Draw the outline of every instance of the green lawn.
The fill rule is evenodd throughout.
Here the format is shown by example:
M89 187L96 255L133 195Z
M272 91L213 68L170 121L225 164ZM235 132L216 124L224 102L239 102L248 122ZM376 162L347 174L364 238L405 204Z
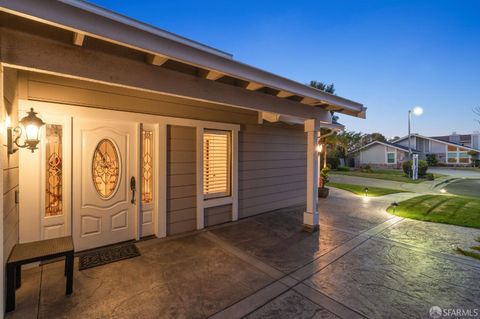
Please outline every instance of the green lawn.
M371 171L373 172L369 172L357 170L343 171L338 171L332 170L329 174L336 175L343 175L363 177L370 178L386 180L402 182L413 183L420 183L426 180L424 179L413 180L404 175L404 173L402 170L392 169L375 169ZM435 173L435 178L436 178L442 175L436 174Z
M349 184L337 183L330 182L326 185L333 187L341 189L352 192L353 193L359 195L365 195L365 186ZM392 189L375 187L368 187L368 196L370 197L374 197L386 195L396 193L400 193L405 191Z
M395 209L391 206L386 210L391 213L403 217L426 221L442 223L476 228L480 228L480 200L466 197L441 195L425 195L416 197L400 202L398 207Z

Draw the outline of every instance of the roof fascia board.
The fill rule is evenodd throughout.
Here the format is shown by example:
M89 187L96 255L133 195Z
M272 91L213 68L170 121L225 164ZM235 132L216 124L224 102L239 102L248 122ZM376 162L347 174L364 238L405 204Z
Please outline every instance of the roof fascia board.
M0 10L64 28L74 31L80 31L88 35L119 44L124 45L150 53L164 55L180 61L200 67L218 71L247 81L253 81L275 89L286 91L302 96L310 97L345 109L338 112L364 118L366 109L362 104L340 97L270 73L217 54L213 54L187 44L161 36L125 23L125 17L112 13L108 18L86 9L74 6L80 2L71 0L55 1L21 0L12 1L0 0Z
M357 152L363 150L361 149L367 148L373 145L374 144L380 144L385 146L390 147L406 152L408 152L408 150L404 149L403 148L396 145L392 145L381 141L375 140L357 149L350 152L351 153ZM417 150L412 149L412 153L419 153L419 151Z

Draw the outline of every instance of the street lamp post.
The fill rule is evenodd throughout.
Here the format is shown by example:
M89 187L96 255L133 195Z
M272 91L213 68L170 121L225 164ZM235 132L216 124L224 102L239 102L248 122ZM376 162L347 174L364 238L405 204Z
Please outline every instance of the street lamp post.
M418 116L422 115L423 111L423 108L419 106L417 106L412 109L408 111L408 144L409 160L412 160L411 140L411 115L412 113L417 116Z

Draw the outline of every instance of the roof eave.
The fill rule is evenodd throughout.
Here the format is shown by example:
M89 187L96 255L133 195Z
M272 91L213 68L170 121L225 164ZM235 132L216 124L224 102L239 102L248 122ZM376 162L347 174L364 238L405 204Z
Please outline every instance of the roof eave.
M21 0L12 1L0 0L0 10L73 31L78 32L107 41L123 45L152 54L159 54L175 60L211 70L276 89L318 101L335 107L337 112L365 119L366 108L360 103L335 95L330 94L294 81L248 65L232 60L228 54L166 32L162 34L160 30L126 17L82 1L70 0L53 1Z

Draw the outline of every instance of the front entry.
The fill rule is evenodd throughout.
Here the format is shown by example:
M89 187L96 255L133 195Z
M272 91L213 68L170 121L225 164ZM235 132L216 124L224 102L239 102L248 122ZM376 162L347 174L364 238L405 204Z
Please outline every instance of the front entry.
M75 250L79 251L129 240L135 239L135 222L137 214L137 207L138 195L136 194L137 164L136 157L138 124L130 122L106 121L74 118L73 123L73 204L73 233Z

